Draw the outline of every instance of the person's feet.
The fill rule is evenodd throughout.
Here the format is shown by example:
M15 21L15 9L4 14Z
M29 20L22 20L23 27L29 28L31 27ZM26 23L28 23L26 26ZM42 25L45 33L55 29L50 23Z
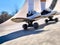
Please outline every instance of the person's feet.
M35 11L30 11L27 13L27 17L29 17L35 14L37 12Z
M51 12L52 11L43 10L41 13L41 15L45 15Z

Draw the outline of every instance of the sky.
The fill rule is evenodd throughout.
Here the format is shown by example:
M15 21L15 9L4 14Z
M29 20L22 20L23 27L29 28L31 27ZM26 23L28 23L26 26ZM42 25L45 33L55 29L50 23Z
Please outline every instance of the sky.
M5 11L9 13L10 14L14 12L16 8L17 9L20 10L23 5L25 0L0 0L0 12Z

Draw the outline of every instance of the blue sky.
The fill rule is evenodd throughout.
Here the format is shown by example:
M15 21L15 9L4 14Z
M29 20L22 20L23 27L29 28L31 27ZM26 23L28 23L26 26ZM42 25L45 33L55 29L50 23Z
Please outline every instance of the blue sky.
M9 12L7 13L13 13L11 12L15 11L16 8L20 9L23 5L25 0L0 0L0 12L5 11Z

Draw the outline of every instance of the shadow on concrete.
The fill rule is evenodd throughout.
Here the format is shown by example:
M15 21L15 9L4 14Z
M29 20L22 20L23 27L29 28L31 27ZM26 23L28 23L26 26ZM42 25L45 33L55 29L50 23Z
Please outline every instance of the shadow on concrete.
M46 23L39 25L39 26L38 30L39 29L45 28L43 27L50 25L58 23L56 22L51 22L47 24L44 24Z
M41 33L46 31L48 30L39 30L41 29L48 25L52 24L56 24L53 22L54 23L42 24L40 25L38 30L37 28L36 30L31 28L30 30L24 31L26 30L21 30L14 32L11 33L0 37L0 44L1 44L8 41L18 38L22 37L23 36L27 36L28 35Z

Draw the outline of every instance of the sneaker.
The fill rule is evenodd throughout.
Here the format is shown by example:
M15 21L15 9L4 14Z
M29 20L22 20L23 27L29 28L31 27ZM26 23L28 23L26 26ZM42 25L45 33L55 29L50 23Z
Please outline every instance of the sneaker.
M41 13L41 15L45 15L49 13L51 13L51 11L43 10Z
M27 13L27 17L29 17L35 14L37 12L35 11L30 11Z

